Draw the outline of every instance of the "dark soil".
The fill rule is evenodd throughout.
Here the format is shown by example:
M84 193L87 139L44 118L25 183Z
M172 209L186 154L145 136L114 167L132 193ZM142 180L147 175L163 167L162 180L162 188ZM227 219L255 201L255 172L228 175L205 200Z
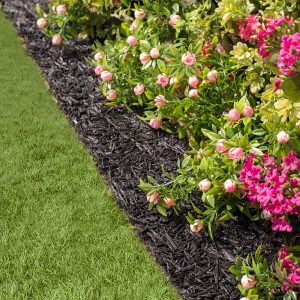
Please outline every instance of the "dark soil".
M71 42L66 49L52 47L50 39L46 37L36 28L35 3L43 1L33 0L6 0L3 9L12 19L19 33L23 37L29 53L38 63L59 105L94 158L101 173L107 180L115 195L118 203L125 212L139 236L147 246L184 299L214 299L231 300L240 298L235 279L227 270L234 261L236 255L244 257L255 250L259 244L263 243L265 252L270 259L276 252L281 243L281 239L273 234L267 234L255 224L244 222L224 224L217 230L214 243L204 234L196 235L190 233L188 225L183 217L172 214L167 219L160 216L154 211L148 213L144 192L138 188L139 179L149 174L161 181L161 164L164 163L168 171L175 172L177 159L187 150L187 144L168 134L150 129L148 125L138 119L135 114L118 107L107 107L97 87L98 83L91 68L86 64L84 58L92 52L89 43Z

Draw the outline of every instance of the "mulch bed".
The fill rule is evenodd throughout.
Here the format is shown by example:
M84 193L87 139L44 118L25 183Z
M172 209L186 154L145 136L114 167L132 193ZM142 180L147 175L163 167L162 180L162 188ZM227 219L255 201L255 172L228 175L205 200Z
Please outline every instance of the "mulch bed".
M161 131L152 130L133 113L119 107L107 107L104 100L97 87L98 81L95 77L93 71L85 62L84 57L91 54L91 44L73 41L64 49L52 47L50 39L46 37L36 28L35 3L40 2L45 6L45 1L29 0L7 0L4 4L4 10L12 19L19 33L23 37L29 53L38 63L59 105L94 158L101 173L106 179L111 187L121 208L125 211L136 232L146 245L184 299L213 299L232 300L241 298L234 278L227 269L234 262L236 254L243 257L255 250L259 244L263 243L265 253L270 257L274 256L283 239L273 233L267 234L256 225L243 219L239 223L223 223L215 234L215 241L211 241L206 234L195 235L190 233L189 227L184 218L173 213L167 218L163 218L154 211L148 213L144 192L138 188L139 179L151 175L161 181L166 179L161 177L161 164L164 163L168 171L176 172L176 161L187 149L187 143Z

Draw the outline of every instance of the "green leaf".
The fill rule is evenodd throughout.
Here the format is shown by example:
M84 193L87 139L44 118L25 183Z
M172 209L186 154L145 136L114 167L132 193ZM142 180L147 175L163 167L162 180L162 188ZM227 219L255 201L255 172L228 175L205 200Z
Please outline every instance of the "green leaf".
M166 217L167 217L167 213L166 208L162 206L159 204L156 206L158 212L162 215Z
M237 266L233 265L229 268L229 270L232 274L236 276L240 274L241 273L239 268Z
M284 92L285 96L290 100L294 102L296 102L300 101L300 74L297 75L292 77L290 77L288 78L282 82L280 87Z
M203 128L201 129L203 133L203 134L211 140L213 141L217 141L221 138L219 134L218 136L218 134Z
M204 156L201 160L200 166L200 170L205 171L209 170L208 169L208 163L206 158Z
M264 129L260 128L258 129L256 129L252 131L252 134L258 136L262 136L266 134L266 131Z

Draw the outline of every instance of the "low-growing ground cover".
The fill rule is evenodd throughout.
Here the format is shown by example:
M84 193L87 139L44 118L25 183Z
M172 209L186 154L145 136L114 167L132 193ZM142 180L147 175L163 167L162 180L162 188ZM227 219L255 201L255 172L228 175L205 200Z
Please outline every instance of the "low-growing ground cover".
M0 177L0 197L1 207L0 228L1 232L0 245L0 289L1 299L156 299L178 299L177 294L164 277L161 271L133 233L123 214L113 201L113 197L108 187L100 177L92 161L69 125L60 112L45 85L36 65L26 54L11 25L0 13L0 78L1 84L0 107L0 160L1 164Z

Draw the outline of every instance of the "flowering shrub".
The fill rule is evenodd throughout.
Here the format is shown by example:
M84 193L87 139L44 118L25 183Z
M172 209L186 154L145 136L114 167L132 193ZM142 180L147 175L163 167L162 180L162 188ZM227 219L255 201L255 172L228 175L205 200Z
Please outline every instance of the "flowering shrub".
M296 300L300 298L300 256L299 247L287 247L285 244L282 249L278 252L278 259L270 266L265 258L262 257L261 252L261 245L256 251L254 256L248 256L244 262L239 258L236 259L236 264L230 267L230 271L235 275L237 280L240 281L239 289L244 297L243 300L274 299L283 299Z
M124 105L130 109L136 106L144 107L144 118L154 130L161 128L170 132L177 131L180 138L188 138L192 150L178 165L178 175L164 174L169 180L162 184L157 183L154 178L148 177L147 182L141 181L140 187L147 191L150 208L155 206L164 216L171 207L178 211L182 201L191 201L191 196L202 199L200 207L193 206L194 213L186 215L193 231L207 227L212 237L214 223L236 218L236 211L241 211L252 220L271 219L273 230L292 231L289 218L298 217L297 190L290 192L275 184L268 186L269 170L255 166L262 177L253 182L253 186L261 184L262 193L269 189L279 188L286 200L285 207L271 207L275 203L261 200L260 194L249 195L247 188L252 191L244 175L248 173L247 166L250 159L261 161L268 155L287 160L289 153L300 153L299 136L300 103L298 89L298 64L297 23L295 19L282 16L276 8L261 1L258 7L245 0L223 0L217 5L204 1L194 2L190 5L181 6L172 2L154 3L144 1L142 6L136 6L134 12L135 20L121 24L125 35L118 35L116 41L106 41L104 45L96 44L94 49L95 57L91 63L95 68L95 74L100 78L102 93L107 96L108 105ZM280 182L294 178L299 172L295 170L293 174L280 174ZM277 17L259 15L256 11L262 7ZM282 72L281 59L288 62L289 72ZM247 44L233 38L238 33ZM279 161L276 168L280 172L281 165ZM222 33L222 25L227 32ZM207 18L208 11L213 14ZM231 34L229 43L227 34Z
M84 0L55 0L53 3L49 4L49 13L43 12L38 4L36 8L38 17L37 24L38 28L42 30L46 34L53 37L53 45L56 46L60 45L63 40L74 38L80 39L105 37L109 34L114 34L119 26L121 22L123 11L127 9L133 1L129 0L124 0L120 1L116 0L111 0L107 1L101 0L94 1Z

